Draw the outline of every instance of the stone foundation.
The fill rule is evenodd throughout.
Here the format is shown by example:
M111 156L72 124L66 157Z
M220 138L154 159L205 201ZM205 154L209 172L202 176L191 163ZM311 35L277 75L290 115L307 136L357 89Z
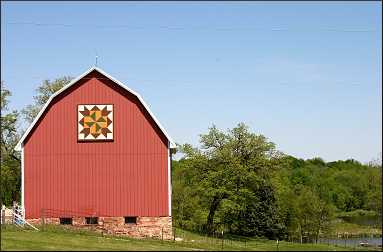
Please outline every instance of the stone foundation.
M58 218L44 218L44 224L42 220L43 219L38 218L36 219L26 219L30 224L34 225L51 224L60 224L60 219Z
M98 217L98 224L86 224L85 217L72 217L72 226L78 228L84 228L95 231L108 234L117 235L124 235L137 238L154 238L168 240L173 239L172 221L172 217L137 217L137 221L136 224L125 224L125 220L124 217ZM60 218L44 218L44 224L60 224ZM35 225L42 224L42 219L27 219L28 222Z

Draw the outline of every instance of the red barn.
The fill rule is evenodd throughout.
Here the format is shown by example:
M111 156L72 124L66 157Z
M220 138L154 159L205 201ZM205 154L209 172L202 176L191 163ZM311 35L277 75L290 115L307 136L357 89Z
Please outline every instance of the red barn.
M175 144L144 102L141 96L98 68L94 67L75 79L51 97L22 137L16 148L21 151L22 161L22 205L25 210L25 219L34 222L44 221L45 223L68 224L90 227L106 231L135 236L171 236L171 157Z

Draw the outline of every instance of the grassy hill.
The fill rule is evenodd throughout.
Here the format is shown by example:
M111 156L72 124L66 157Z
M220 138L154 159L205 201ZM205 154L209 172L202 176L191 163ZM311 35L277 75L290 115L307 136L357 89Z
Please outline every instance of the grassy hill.
M1 250L253 250L260 251L264 250L273 251L299 250L304 251L322 250L343 251L348 249L324 244L301 244L285 242L280 242L278 248L275 241L256 239L249 239L240 241L231 239L225 239L223 243L221 239L207 237L181 230L177 230L177 236L183 237L183 241L165 241L150 239L136 239L124 237L108 236L102 235L94 232L81 230L65 229L61 227L48 227L43 231L24 230L13 226L6 226L1 228Z

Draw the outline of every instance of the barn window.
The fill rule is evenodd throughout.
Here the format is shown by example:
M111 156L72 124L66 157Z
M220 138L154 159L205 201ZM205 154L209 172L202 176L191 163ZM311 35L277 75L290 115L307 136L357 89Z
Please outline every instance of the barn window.
M60 224L63 225L72 225L72 218L60 218Z
M98 217L87 217L85 218L86 220L86 224L98 224Z
M137 217L133 217L129 216L130 217L125 217L125 224L137 224Z

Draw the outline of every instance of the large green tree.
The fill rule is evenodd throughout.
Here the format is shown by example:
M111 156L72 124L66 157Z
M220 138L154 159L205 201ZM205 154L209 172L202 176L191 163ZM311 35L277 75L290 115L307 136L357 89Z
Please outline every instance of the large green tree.
M69 83L73 78L69 76L63 76L65 77L58 78L52 81L48 80L44 80L40 86L36 89L37 94L34 98L34 103L26 106L21 112L24 118L28 123L32 123L35 118L41 109L53 94Z
M299 186L295 191L296 198L291 200L295 201L295 208L294 212L295 216L295 220L298 225L299 235L302 242L304 236L306 241L310 241L314 240L317 242L319 238L320 233L327 230L329 227L334 214L332 206L319 197L311 188L304 186Z
M183 183L190 183L194 193L205 210L206 220L204 227L207 232L211 233L219 227L228 229L235 233L256 234L270 236L275 222L273 218L274 211L273 192L269 177L270 172L278 167L278 160L283 155L275 149L275 145L263 136L250 132L247 126L242 123L224 133L213 125L207 134L202 134L200 138L201 149L193 148L189 145L185 145L180 148L189 164L186 177L190 180ZM259 224L262 220L266 227L259 229ZM219 218L215 215L220 211ZM242 225L244 223L249 225Z
M3 204L7 205L11 205L13 201L19 200L20 196L20 154L14 150L14 148L18 141L20 135L17 129L18 117L19 113L15 110L11 111L10 112L8 107L9 101L9 97L11 96L11 92L5 87L3 82L1 82L1 182L1 200Z

